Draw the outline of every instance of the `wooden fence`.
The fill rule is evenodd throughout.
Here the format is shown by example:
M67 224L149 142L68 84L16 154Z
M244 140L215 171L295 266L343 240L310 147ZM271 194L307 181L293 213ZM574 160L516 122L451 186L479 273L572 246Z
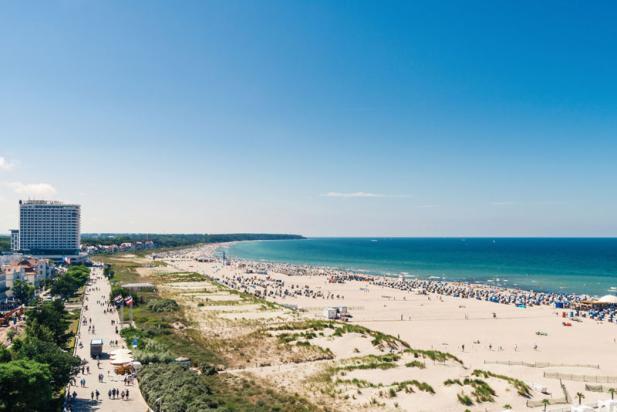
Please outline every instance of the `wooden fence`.
M485 359L484 364L497 364L511 366L523 366L537 368L560 367L586 368L600 369L599 364L573 364L561 363L539 362L533 362L511 361L486 361Z
M586 382L593 383L617 383L617 377L615 376L579 375L573 374L569 374L554 372L544 372L544 378L553 379L558 379L570 381Z

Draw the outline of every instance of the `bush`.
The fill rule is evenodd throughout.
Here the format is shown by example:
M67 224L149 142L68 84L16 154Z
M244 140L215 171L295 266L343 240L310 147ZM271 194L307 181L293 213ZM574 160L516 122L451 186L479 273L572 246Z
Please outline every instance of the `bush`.
M467 395L462 392L456 395L460 403L464 405L469 406L473 405L473 402L471 398Z
M179 306L175 300L171 299L155 299L148 302L147 308L153 312L173 312L178 310Z
M426 367L425 363L417 360L415 360L405 364L406 367L414 367L418 368L423 369Z
M140 388L146 401L152 406L156 405L166 412L200 412L205 410L250 412L273 411L290 411L307 412L317 409L297 396L285 396L271 390L262 388L251 382L237 378L230 382L226 381L219 375L209 376L199 375L188 369L176 364L163 365L157 364L145 365L139 372ZM156 399L160 399L160 403L154 403Z

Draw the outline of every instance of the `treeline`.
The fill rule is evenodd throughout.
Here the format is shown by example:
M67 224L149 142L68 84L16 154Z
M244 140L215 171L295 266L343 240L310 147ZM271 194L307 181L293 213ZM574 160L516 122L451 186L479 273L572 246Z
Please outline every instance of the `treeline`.
M237 241L266 240L277 240L304 239L302 235L284 234L237 233L231 234L157 234L135 233L133 234L83 234L81 238L82 245L90 246L99 245L108 245L137 242L153 241L156 247L163 248L187 246L202 243L215 243Z
M0 344L0 412L9 411L19 412L34 411L44 412L62 410L63 390L77 371L81 362L79 358L72 355L73 334L70 330L71 321L78 322L78 315L71 314L66 311L63 300L73 297L81 287L85 285L89 277L90 269L84 266L71 266L65 273L49 281L50 293L59 298L48 301L42 301L32 296L33 290L25 291L27 284L19 284L23 302L35 305L27 311L25 331L18 337L12 328L7 336L12 340L9 349Z

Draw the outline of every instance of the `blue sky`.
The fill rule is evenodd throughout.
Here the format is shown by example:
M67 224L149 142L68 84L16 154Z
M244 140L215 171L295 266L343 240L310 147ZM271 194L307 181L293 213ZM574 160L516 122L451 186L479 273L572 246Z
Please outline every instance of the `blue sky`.
M432 236L617 236L617 81L617 7L613 2L514 1L510 2L216 1L177 2L64 0L40 2L9 1L0 3L0 226L6 229L16 226L18 197L49 197L83 204L83 231L212 232L291 232L311 235Z

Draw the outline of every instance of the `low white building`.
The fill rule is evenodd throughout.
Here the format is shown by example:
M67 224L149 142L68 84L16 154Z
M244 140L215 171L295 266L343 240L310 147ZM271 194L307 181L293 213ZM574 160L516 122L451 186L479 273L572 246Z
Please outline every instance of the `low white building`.
M37 288L41 286L45 280L53 276L54 268L47 259L37 259L30 257L19 257L3 266L0 271L4 276L4 283L7 296L12 296L11 290L17 280L26 281ZM0 280L0 288L2 281Z

